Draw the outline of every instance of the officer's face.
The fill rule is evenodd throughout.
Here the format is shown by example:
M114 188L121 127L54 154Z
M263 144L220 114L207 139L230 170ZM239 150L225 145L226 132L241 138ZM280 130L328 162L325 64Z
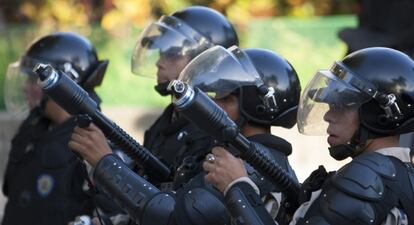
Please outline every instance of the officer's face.
M218 99L214 99L214 100L228 115L233 121L236 121L238 119L239 115L239 99L237 95L231 94L223 98Z
M33 77L29 77L24 84L23 89L26 99L30 108L31 109L39 105L40 102L42 97L42 90L36 82L36 79Z
M169 82L178 78L179 75L182 70L187 64L190 60L187 56L180 56L174 55L162 54L156 64L157 68L158 68L157 75L157 84Z
M350 141L352 137L359 127L359 123L358 112L356 108L343 108L339 109L331 106L324 116L324 120L329 124L327 131L328 135L329 135L327 141L330 146L334 146L346 143Z

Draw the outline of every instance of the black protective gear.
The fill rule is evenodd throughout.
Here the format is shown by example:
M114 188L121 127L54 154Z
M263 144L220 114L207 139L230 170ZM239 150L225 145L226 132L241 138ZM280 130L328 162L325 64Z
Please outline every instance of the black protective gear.
M201 172L197 175L193 176L191 180L184 184L182 188L178 189L176 198L177 202L174 213L177 224L188 225L211 225L230 224L230 218L227 212L222 193L204 180L205 172Z
M119 204L133 217L136 222L143 224L143 218L148 218L155 217L160 219L159 224L180 224L185 225L204 224L208 225L217 224L228 224L230 219L225 209L225 205L224 200L220 192L211 185L204 181L205 172L202 172L201 165L205 156L210 150L206 151L204 145L196 145L200 140L204 140L203 136L194 135L190 134L181 134L180 137L186 139L186 145L194 147L194 148L187 149L180 153L182 164L189 164L188 157L193 156L192 166L189 176L182 179L175 179L170 188L176 192L175 197L170 194L162 199L166 203L156 211L150 210L155 208L147 206L150 202L152 207L155 204L153 199L158 199L162 197L161 192L151 184L127 168L120 160L113 156L105 156L98 164L95 170L95 178L99 187L114 197ZM291 148L290 144L283 140L268 134L252 136L252 140L261 141L261 144L256 143L287 171L294 174L287 161L286 156L291 153ZM266 181L258 174L250 168L249 175L257 184L263 197L271 191L277 191L278 187L273 187L270 183ZM176 170L176 176L180 176L181 170ZM135 192L142 193L136 196ZM151 187L152 192L147 189ZM190 137L196 137L191 140ZM182 165L177 167L182 168Z
M270 216L266 211L261 200L261 197L265 197L269 192L281 192L281 187L274 186L268 181L257 174L249 172L251 167L250 165L246 165L246 167L250 180L251 178L258 187L260 192L260 196L256 194L254 190L247 184L243 182L238 183L234 186L231 187L226 196L226 205L231 214L233 222L237 224L251 224L255 225L266 224L274 224L274 220L269 220ZM278 137L268 134L262 134L250 137L249 138L251 141L257 141L256 146L261 148L262 151L267 152L272 155L271 158L294 178L296 179L296 175L288 163L287 156L292 153L290 143ZM278 213L275 219L279 224L288 224L288 219L286 204L286 195L282 194L282 202L278 202ZM241 192L245 192L243 197Z
M414 208L412 205L414 198L414 168L412 164L407 162L405 163L394 157L386 156L376 153L368 153L357 156L353 161L342 168L333 176L328 175L325 170L320 168L317 173L322 173L322 176L314 174L318 178L316 190L322 185L323 190L319 196L311 205L303 218L299 219L296 224L326 225L330 224L347 225L356 224L360 225L375 224L382 224L391 209L396 207L404 211L408 216L408 220L411 225L414 214ZM246 224L258 225L263 224L275 224L270 220L269 216L262 213L264 209L250 185L241 182L239 185L235 185L231 188L226 196L226 203L231 214L237 219L238 224L245 224L243 221L250 221ZM308 190L315 190L311 186Z
M73 117L60 124L54 124L44 113L44 107L49 99L43 95L41 89L38 101L31 107L30 114L22 124L13 140L3 186L3 191L8 197L3 223L4 225L25 224L66 224L77 216L85 214L92 215L97 203L109 202L104 197L92 190L84 191L87 175L84 165L67 146L74 128L76 124ZM93 89L102 82L108 62L107 60L99 61L95 50L88 40L75 33L56 32L42 37L34 41L27 49L18 62L14 63L14 69L11 78L24 77L24 82L31 81L32 88L37 87L35 75L32 70L39 63L49 64L64 71L87 91L90 97L99 104L100 100ZM21 86L6 86L5 91L11 91L12 87L17 87L14 91L23 93L30 96L31 92L26 93L26 89L22 91ZM103 209L118 210L105 205Z
M296 118L301 88L297 73L288 61L277 54L271 51L263 49L252 48L250 49L243 49L254 65L266 88L270 87L274 89L273 97L275 100L276 105L274 110L268 110L267 104L269 104L270 98L266 95L268 92L263 93L263 87L245 86L240 88L240 110L242 115L249 121L263 125L282 126L282 127L291 128L296 124Z
M202 224L195 221L200 220L204 221L204 224L228 224L229 218L227 214L223 209L225 208L225 202L219 192L209 184L204 181L205 172L200 172L202 161L197 161L198 166L193 166L199 169L199 173L190 180L181 188L177 190L177 206L175 213L178 224ZM249 140L256 142L256 146L258 147L276 162L293 177L296 177L287 160L287 155L291 154L291 147L289 143L282 139L268 134L262 134L249 137ZM245 165L250 179L257 185L260 191L260 197L263 197L267 195L271 192L280 192L280 187L275 187L248 164ZM284 212L284 206L283 205L278 208L279 212ZM280 215L280 218L284 218L285 215Z
M236 31L230 22L221 14L213 9L200 6L191 6L175 12L169 16L163 16L156 22L152 23L144 29L139 38L133 52L131 66L132 72L138 75L154 77L158 75L158 78L163 77L168 73L168 77L178 77L179 73L189 61L205 50L215 45L223 46L227 48L233 45L238 45L238 39ZM155 87L156 91L163 96L168 95L167 86L161 83ZM169 61L168 66L161 62Z
M166 96L170 94L171 94L169 90L167 88L169 84L169 82L162 82L164 83L160 83L154 86L154 89L162 96Z
M369 48L351 54L342 60L343 69L355 75L354 79L348 83L365 92L373 98L360 106L359 113L361 125L374 134L385 135L395 135L414 131L414 114L412 108L414 104L414 93L411 88L414 83L414 61L410 59L407 55L395 50L387 48ZM363 83L356 83L361 80ZM385 79L377 79L380 77Z
M170 15L177 18L184 22L194 29L198 31L202 36L206 38L215 45L219 45L227 48L239 44L237 33L236 33L234 28L231 24L223 15L216 11L210 8L199 6L192 6L176 12Z
M392 49L379 47L360 50L347 56L342 60L335 63L329 71L325 70L319 71L308 85L302 96L298 116L298 125L300 132L312 134L310 130L321 126L315 126L312 122L324 123L322 117L327 109L326 104L337 110L348 109L358 110L360 126L348 143L336 146L332 146L330 150L333 157L340 160L350 156L356 156L363 150L368 139L402 134L414 131L414 112L412 108L414 104L414 93L411 87L414 83L414 61L403 53Z
M382 224L390 211L396 207L404 211L408 216L408 221L412 224L414 213L414 207L411 205L414 200L414 169L411 163L405 163L395 157L385 156L378 153L366 153L358 156L353 161L342 168L326 182L320 195L312 204L304 217L299 220L297 224L336 224L340 225L359 224Z
M95 169L94 176L99 187L107 193L111 195L116 203L124 209L138 224L145 225L153 224L166 225L171 224L172 218L172 214L175 204L175 200L172 194L162 192L143 178L136 174L125 165L121 159L114 155L109 154L103 157L98 163Z
M21 59L22 66L29 71L32 71L35 66L39 63L49 64L55 68L63 71L79 84L86 90L90 90L101 84L108 64L108 60L99 60L95 49L87 39L75 33L61 32L57 32L42 37L31 44Z
M173 105L171 103L164 111L154 124L145 132L143 145L168 166L175 170L186 163L184 162L187 157L188 164L191 157L200 162L212 147L214 143L213 139L207 136L184 118L175 114ZM192 177L185 176L186 178L179 177L179 174L175 174L176 179L184 182L190 179ZM187 165L192 168L184 168L188 170L193 168L189 165Z
M50 121L44 118L36 107L29 115L29 116L22 124L17 134L12 141L12 147L10 152L3 185L3 193L8 199L5 209L2 225L33 224L45 225L54 224L66 224L77 216L86 214L91 216L94 205L93 200L83 189L86 174L84 172L81 163L68 147L67 145L75 123L73 118L49 130Z
M6 84L4 91L4 96L7 109L14 114L19 115L24 115L31 109L38 106L44 106L48 99L47 97L43 95L41 90L36 83L37 77L32 70L38 63L49 64L56 68L65 72L76 82L80 85L98 102L101 100L95 94L93 88L101 84L103 78L108 64L108 60L99 61L95 49L87 39L75 33L57 32L42 37L34 41L27 49L18 62L13 63L9 65L5 80Z
M292 168L291 168L287 158L292 152L292 148L290 143L283 139L279 137L268 134L259 134L252 136L248 137L249 141L255 142L255 146L260 149L261 152L263 152L284 170L289 174L297 181L296 175ZM258 187L260 191L261 198L265 196L270 192L281 192L281 188L273 185L261 175L250 165L246 163L246 169L249 177Z
M261 199L250 185L244 182L238 182L232 186L226 195L225 198L228 210L233 215L232 220L232 224L243 225L270 225L275 224L275 222L268 212L267 212Z
M198 88L205 92L215 93L215 98L222 98L234 93L239 93L239 100L241 116L245 121L264 126L279 126L290 128L295 125L297 108L301 89L298 77L293 67L285 59L273 52L263 49L240 49L235 46L226 49L220 46L215 46L202 53L195 59L190 62L180 75L179 80Z

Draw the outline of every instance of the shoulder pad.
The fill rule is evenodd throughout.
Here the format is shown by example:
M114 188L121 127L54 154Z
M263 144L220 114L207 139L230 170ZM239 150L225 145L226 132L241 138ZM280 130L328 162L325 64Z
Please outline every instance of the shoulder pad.
M375 153L370 153L359 156L339 170L333 177L332 182L338 189L352 196L366 200L377 201L381 198L384 192L384 184L381 177L392 178L395 176L395 167L388 157Z
M311 224L327 224L324 220L328 221L328 224L342 225L357 224L378 224L373 222L379 222L379 215L378 215L370 202L361 199L355 198L343 192L339 191L335 188L331 186L321 193L321 196L319 196L320 202L314 202L315 207L319 208L321 213L311 213L307 220L313 220ZM323 216L325 220L315 217L317 216Z
M395 179L396 173L396 169L390 158L386 156L379 153L368 153L357 157L352 161L362 164L368 167L387 179Z

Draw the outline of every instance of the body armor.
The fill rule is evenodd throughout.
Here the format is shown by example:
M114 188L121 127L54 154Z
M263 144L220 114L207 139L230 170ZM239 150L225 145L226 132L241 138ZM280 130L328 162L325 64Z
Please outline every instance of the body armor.
M65 224L75 218L75 216L85 214L92 214L93 206L93 202L88 194L82 190L86 175L80 162L67 146L72 131L75 125L74 119L71 119L49 130L49 121L40 115L36 107L22 124L17 135L13 139L3 186L3 192L9 198L5 208L5 213L2 225L31 224Z
M341 225L354 224L380 224L384 221L391 209L396 207L404 211L408 216L408 221L412 224L414 213L412 203L414 200L414 172L412 163L405 163L394 157L385 156L378 153L367 153L357 157L350 163L343 167L325 184L321 193L309 209L304 218L297 222L300 224L337 224Z

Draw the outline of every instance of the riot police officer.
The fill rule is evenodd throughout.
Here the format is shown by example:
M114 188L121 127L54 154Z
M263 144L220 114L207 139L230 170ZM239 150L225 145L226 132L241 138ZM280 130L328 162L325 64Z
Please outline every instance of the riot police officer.
M178 78L181 71L188 63L192 59L205 50L215 45L227 47L238 44L237 34L231 23L220 13L210 8L198 6L191 6L175 12L169 16L162 16L158 21L151 24L141 33L134 50L132 58L132 71L139 75L156 77L158 83L154 88L159 94L164 96L168 95L167 86L170 81ZM143 145L152 152L174 170L185 167L191 164L199 164L200 160L210 148L211 140L189 123L176 112L171 103L145 133ZM172 179L161 181L162 189L166 190L179 187L193 176L197 171L187 171L185 177L177 178L175 183ZM198 166L198 171L202 170ZM161 182L151 179L155 182Z
M295 124L297 106L299 99L300 88L299 81L295 72L288 62L269 51L260 49L249 49L242 51L235 46L228 50L220 46L216 46L202 53L188 64L185 70L181 74L180 79L209 92L217 92L217 101L238 124L243 134L249 136L250 140L259 143L263 152L294 176L286 157L291 153L291 145L283 139L270 135L270 125L276 125L290 128ZM110 154L109 148L104 146L104 137L101 131L93 125L84 129L76 128L69 145L80 154L95 167L95 180L100 185L124 206L131 216L141 224L226 224L230 222L224 206L222 196L204 180L205 173L201 172L195 175L181 187L176 189L175 195L168 192L159 192L156 187L130 171L118 160ZM246 180L256 187L261 197L272 199L272 201L266 201L274 211L275 216L280 208L282 195L274 193L279 191L247 164ZM183 176L178 169L176 177ZM123 189L125 185L129 187L127 192ZM205 154L198 160L203 161ZM256 87L260 84L260 90ZM140 193L139 197L133 197ZM239 79L244 79L238 83Z
M328 133L329 152L331 156L338 160L353 157L352 161L341 168L334 174L328 174L322 167L314 172L305 183L304 193L305 201L295 214L291 224L412 224L414 220L414 209L412 205L414 198L414 168L409 156L410 148L399 147L399 135L414 131L413 121L414 113L412 107L414 102L412 85L414 84L414 62L406 55L398 51L387 48L367 48L355 52L347 56L342 60L334 63L330 70L320 70L308 84L301 98L298 114L298 126L301 133L308 134L317 134L324 130ZM266 215L256 224L268 224L263 222L270 217ZM235 207L231 203L228 207Z
M360 10L358 14L358 26L354 28L346 28L340 31L338 35L348 46L348 54L363 48L372 47L386 47L395 49L405 53L414 59L414 22L412 19L412 13L414 10L414 2L409 0L394 1L380 0L360 0ZM410 148L414 146L414 133L409 133L400 136L400 145L410 147ZM412 157L414 154L413 149L411 153Z
M47 35L35 40L21 57L19 61L10 65L7 73L5 100L8 108L12 108L12 112L23 112L25 108L30 110L29 114L20 126L18 133L14 136L4 179L3 192L8 199L2 224L6 225L39 224L66 224L78 215L91 215L94 205L88 193L84 192L85 178L86 174L80 162L68 148L67 143L75 124L74 119L54 102L43 95L41 90L36 84L36 78L32 70L37 63L43 63L50 64L64 71L87 91L95 101L101 102L94 90L102 81L109 60L99 60L94 48L86 38L74 33L57 32Z
M296 118L301 88L296 72L289 62L277 54L268 50L255 48L247 49L231 48L227 49L216 47L202 54L190 63L180 76L182 80L197 88L214 95L214 101L226 111L230 118L236 121L242 133L250 140L260 144L272 154L272 159L293 177L296 177L288 162L287 157L292 151L290 143L285 140L270 133L270 126L277 126L291 129L296 123ZM263 189L254 185L256 181L252 182L248 176L249 164L243 164L222 147L215 147L202 166L209 173L205 176L205 180L216 185L218 189L225 193L227 202L237 201L235 192L228 190L227 185L221 185L228 182L235 186L243 187L244 183L248 183L254 187L255 191L263 198ZM272 194L277 196L275 204L271 213L282 224L287 222L284 204L285 195L281 195L279 186ZM243 217L234 217L235 221L248 223ZM217 176L215 165L220 165L221 174ZM227 163L222 161L223 157L234 161L236 163ZM257 203L256 207L262 205L259 197ZM228 208L232 212L237 208ZM267 207L270 201L265 201ZM265 209L260 212L266 214Z

